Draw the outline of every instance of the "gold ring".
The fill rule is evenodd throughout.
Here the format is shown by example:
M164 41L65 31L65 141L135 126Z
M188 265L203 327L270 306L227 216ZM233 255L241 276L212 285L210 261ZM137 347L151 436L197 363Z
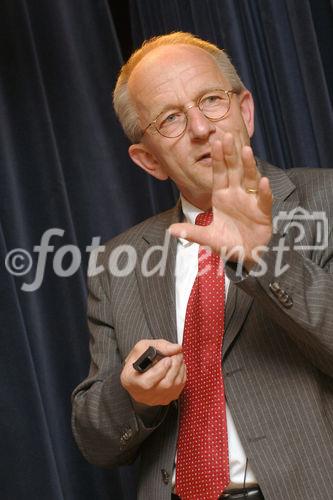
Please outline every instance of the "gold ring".
M246 187L245 190L247 193L252 194L256 194L258 193L258 189L254 189Z

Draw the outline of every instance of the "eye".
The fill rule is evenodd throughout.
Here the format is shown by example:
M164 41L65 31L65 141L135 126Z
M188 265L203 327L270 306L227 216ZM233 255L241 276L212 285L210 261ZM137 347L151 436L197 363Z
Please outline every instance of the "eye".
M183 113L179 111L180 112L176 112L170 113L161 117L160 125L158 126L161 128L166 127L170 125L174 124L180 121L181 121Z
M177 117L177 114L175 113L168 115L165 119L164 121L168 123L175 121Z
M220 99L220 96L216 95L213 95L209 96L205 99L210 102L214 102Z
M218 106L219 105L226 100L226 97L224 95L218 94L210 94L203 97L200 102L201 106L206 107Z

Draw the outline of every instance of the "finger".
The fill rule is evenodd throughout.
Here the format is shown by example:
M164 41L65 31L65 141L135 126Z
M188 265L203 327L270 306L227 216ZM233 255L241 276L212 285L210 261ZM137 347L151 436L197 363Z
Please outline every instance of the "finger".
M213 189L224 189L228 188L228 175L227 168L225 163L224 158L222 147L222 142L219 140L215 140L212 144L211 151L213 171Z
M149 341L149 345L153 346L154 347L162 353L163 355L168 356L172 356L182 351L182 345L181 345L177 343L173 343L163 339L155 339Z
M175 379L174 383L178 386L184 385L186 383L187 375L186 366L183 362Z
M270 185L269 179L266 177L262 177L259 182L258 191L258 208L266 215L271 217L272 211L273 197Z
M240 186L243 175L242 160L236 145L235 137L230 133L226 133L223 137L222 144L223 154L225 162L227 166L228 179L229 187Z
M172 363L164 378L161 380L159 385L164 387L162 388L170 388L174 386L175 385L175 381L183 364L183 356L184 355L181 354L174 356L171 359Z
M163 339L143 339L136 343L134 347L129 354L126 359L126 363L128 362L130 363L137 359L141 354L143 354L146 349L150 346L154 347L166 356L171 356L177 353L182 351L182 346L179 344L169 342Z
M256 165L256 163L252 148L249 146L244 146L242 149L242 160L244 168L243 185L244 189L248 188L251 189L258 189L258 184L260 179L260 175Z
M208 226L200 226L187 223L177 223L171 225L168 229L171 235L177 238L183 238L189 241L195 242L201 245L205 246L210 247L212 242L212 238L211 233Z

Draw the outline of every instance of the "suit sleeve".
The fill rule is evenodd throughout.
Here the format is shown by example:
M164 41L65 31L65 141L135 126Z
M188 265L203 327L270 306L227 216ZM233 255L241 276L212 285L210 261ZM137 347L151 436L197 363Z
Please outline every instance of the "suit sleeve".
M139 453L140 445L154 430L162 421L169 407L146 407L141 409L139 405L134 405L127 391L120 384L120 376L122 365L117 345L116 337L112 322L110 303L103 289L100 276L91 277L88 283L89 292L88 301L88 322L91 335L90 340L91 361L89 375L74 391L72 397L72 427L75 439L82 453L88 461L99 466L109 468L115 466L133 462Z
M301 248L296 244L298 231L293 227L284 235L274 233L267 252L263 255L260 266L256 266L253 270L258 275L237 276L235 268L229 265L226 266L228 276L233 281L243 290L254 297L256 306L263 308L268 315L293 339L306 357L318 368L326 374L333 377L333 266L332 214L327 208L325 212L328 219L328 243L324 249L307 251ZM307 222L305 242L302 244L313 244L316 240L316 221ZM277 251L281 241L285 249L281 252Z

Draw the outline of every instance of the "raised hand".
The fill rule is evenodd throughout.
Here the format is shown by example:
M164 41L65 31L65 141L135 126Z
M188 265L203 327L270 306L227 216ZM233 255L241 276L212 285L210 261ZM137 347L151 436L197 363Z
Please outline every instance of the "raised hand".
M212 144L212 163L213 173L212 196L213 221L209 226L201 227L186 223L171 224L169 230L172 235L194 241L201 245L211 247L213 251L226 255L231 262L241 260L246 269L250 270L255 262L255 253L258 248L267 245L272 235L272 204L273 198L268 178L260 177L251 146L242 146L236 138L230 133L226 133L221 141L217 140Z

